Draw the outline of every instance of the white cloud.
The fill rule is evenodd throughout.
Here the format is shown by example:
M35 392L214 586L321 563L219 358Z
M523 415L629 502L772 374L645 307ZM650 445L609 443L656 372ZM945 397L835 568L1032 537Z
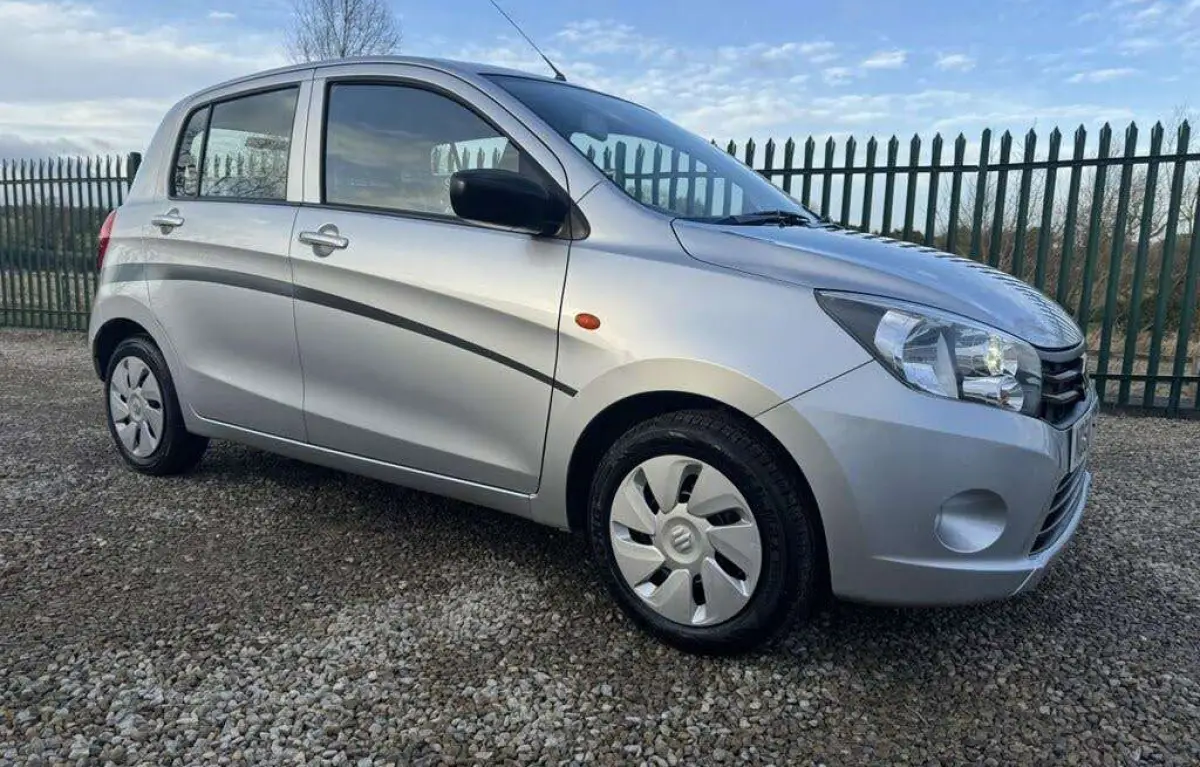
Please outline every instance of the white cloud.
M906 60L906 52L903 50L898 50L881 51L875 53L862 62L861 66L866 69L893 69L903 67Z
M1104 122L1115 122L1134 119L1136 115L1131 110L1123 108L1116 109L1098 104L1073 104L1052 106L1042 104L1000 103L982 104L984 108L947 117L935 121L929 128L940 131L969 130L1003 126L1018 129L1044 124L1057 125L1064 128L1074 124L1098 125Z
M826 84L834 86L845 84L851 80L853 76L853 71L846 67L831 67L822 70L822 78Z
M1137 70L1130 68L1106 68L1079 72L1067 79L1067 83L1103 83L1127 77L1136 73Z
M657 41L639 33L630 25L610 20L589 19L577 22L570 22L556 34L555 38L576 51L592 55L634 54L643 58L648 57L659 51L661 47Z
M1121 40L1117 45L1118 49L1123 53L1130 55L1136 55L1162 47L1165 43L1162 39L1154 37L1134 37Z
M1164 3L1156 2L1133 13L1129 20L1136 24L1144 24L1152 22L1166 15L1168 8Z
M231 12L214 10L207 15L210 20L223 21L227 21L236 19L237 15Z
M150 131L172 103L169 99L110 98L101 100L79 100L20 102L0 102L0 135L7 135L11 144L18 138L28 147L45 147L85 154L111 151L115 149L142 149Z
M717 49L717 56L721 61L729 63L745 63L753 66L766 67L782 67L799 65L804 63L819 64L834 60L838 55L832 42L824 41L809 41L807 42L788 42L777 44L757 43L741 46L724 46Z
M938 69L946 71L969 71L975 67L975 60L968 55L957 53L940 55L936 60L935 65Z
M227 26L219 39L206 39L193 30L164 26L127 26L94 7L56 0L0 0L0 29L4 29L5 43L0 48L0 72L36 72L36 77L0 77L0 132L34 142L74 141L82 146L119 146L122 150L143 148L168 105L191 92L226 79L282 64L277 40Z
M828 41L814 41L800 44L800 53L809 61L815 64L824 63L836 59L835 44ZM1200 0L1196 0L1199 4Z
M987 124L1001 129L1062 120L1124 119L1126 111L1094 105L1064 107L1050 94L1016 88L1007 92L928 89L879 91L884 78L865 78L871 70L903 67L909 58L904 50L852 50L821 39L749 43L738 46L687 45L635 25L588 19L564 25L556 35L547 35L547 53L573 81L641 102L702 135L719 139L774 136L910 134L938 129L972 130ZM37 78L0 77L0 157L141 150L167 105L202 86L283 63L277 33L253 33L236 18L184 28L124 21L110 14L98 0L94 7L67 0L0 0L0 26L7 34L0 52L0 72L37 72ZM406 53L475 60L544 73L547 67L522 39L511 34L483 40L424 37L406 44ZM1089 69L1082 49L1073 49L1034 69L1043 75L1056 65L1070 68L1052 78L1060 81L1077 72L1078 82L1101 82L1133 72ZM966 71L976 62L968 53L949 51L932 58L938 69Z

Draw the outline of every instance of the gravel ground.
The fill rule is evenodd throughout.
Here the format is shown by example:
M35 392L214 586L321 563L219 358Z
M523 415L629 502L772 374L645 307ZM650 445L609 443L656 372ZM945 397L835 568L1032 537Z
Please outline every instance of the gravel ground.
M1200 762L1200 423L1106 417L1099 426L1092 502L1077 539L1038 591L1024 598L985 607L916 611L835 604L770 652L735 660L698 659L659 646L628 626L590 571L584 542L515 518L216 442L197 473L178 479L145 479L123 468L108 441L100 395L81 335L0 331L0 764L239 764L243 763L428 764L451 762L742 763L1098 764Z

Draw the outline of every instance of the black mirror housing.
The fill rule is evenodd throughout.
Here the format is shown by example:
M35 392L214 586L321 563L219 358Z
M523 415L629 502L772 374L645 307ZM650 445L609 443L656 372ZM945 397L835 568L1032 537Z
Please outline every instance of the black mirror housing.
M456 214L465 219L523 230L540 235L553 235L561 229L569 210L568 204L559 194L534 180L515 172L501 169L469 169L456 172L451 176L449 190L450 202Z

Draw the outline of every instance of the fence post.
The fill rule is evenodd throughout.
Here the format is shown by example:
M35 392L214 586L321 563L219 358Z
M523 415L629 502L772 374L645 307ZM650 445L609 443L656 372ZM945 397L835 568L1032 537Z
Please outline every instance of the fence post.
M127 157L126 168L126 180L131 186L134 181L142 161L142 154L138 152L130 152Z
M813 166L813 160L815 148L815 142L812 136L808 136L804 146L803 162L804 173L802 179L802 185L801 200L803 204L811 209L810 198L811 200L811 182Z
M0 158L0 212L0 259L0 306L0 325L18 324L14 321L10 321L13 304L9 288L9 262L10 256L7 252L11 247L11 243L9 217L11 210L9 203L8 181L8 163L6 159Z
M1000 168L996 184L992 229L989 241L988 264L993 267L998 267L1000 262L1003 243L1003 231L1005 216L1005 204L1007 187L1008 167L1011 155L1012 135L1008 130L1001 135L999 160Z
M1087 337L1090 322L1094 269L1099 256L1100 232L1103 209L1103 202L1107 185L1107 166L1105 161L1109 158L1112 132L1109 124L1105 123L1100 132L1097 157L1100 162L1097 166L1090 206L1088 243L1086 249L1080 301L1077 308L1076 318Z
M946 251L957 255L957 241L962 185L962 175L965 158L966 138L961 132L955 140L953 161L954 167L952 173L949 217L946 244Z
M1133 161L1136 151L1138 132L1136 123L1131 123L1125 134L1125 142L1114 231L1111 246L1109 268L1107 276L1105 306L1103 315L1097 375L1102 385L1098 391L1100 402L1104 403L1107 393L1109 373L1108 368L1111 354L1110 349L1113 328L1116 313L1121 269L1124 252L1130 192L1132 184Z
M969 247L969 256L978 261L983 262L982 238L983 230L983 220L986 204L990 155L991 135L991 129L986 129L982 132L976 182L974 206L971 228L971 235Z
M1130 377L1134 374L1133 366L1136 356L1141 314L1141 296L1143 289L1151 236L1151 228L1157 195L1157 183L1164 130L1160 121L1152 127L1149 160L1147 168L1138 243L1135 253L1133 282L1128 299L1125 341L1118 398L1118 405L1128 404L1131 385Z
M1049 135L1049 149L1043 187L1043 207L1036 252L1034 284L1038 290L1044 290L1045 282L1046 262L1051 245L1050 238L1055 202L1055 193L1061 137L1061 132L1055 127Z
M1024 279L1022 275L1025 255L1025 242L1027 231L1032 178L1032 170L1031 166L1035 160L1037 137L1033 129L1030 129L1025 138L1021 179L1019 187L1016 230L1014 236L1011 273L1019 279Z
M905 215L901 239L905 241L911 241L913 234L913 225L918 176L921 141L919 135L914 134L910 143L909 158L909 169L906 180Z
M820 213L823 217L830 218L830 212L834 157L836 149L836 143L831 135L826 141L822 173L821 208Z
M892 210L894 202L895 172L897 161L899 142L894 134L888 141L887 150L882 217L882 234L886 237L891 237L892 223Z
M1059 304L1065 306L1067 303L1071 269L1075 246L1075 236L1077 224L1077 210L1080 191L1082 170L1081 163L1084 158L1086 149L1086 129L1081 124L1074 133L1075 140L1067 201L1066 215L1062 241L1060 245L1060 263L1056 288L1056 297Z
M860 229L865 232L871 232L873 195L873 190L875 174L878 143L875 137L871 137L867 143L864 173L864 183L863 214Z
M935 236L941 157L943 146L943 141L940 132L935 134L931 144L931 154L930 175L928 190L925 229L923 243L927 246L933 247L936 241Z
M784 192L790 195L792 191L792 174L795 150L795 142L793 138L789 138L784 146L784 157L783 166L784 172L782 188Z
M1177 234L1187 163L1182 157L1187 155L1190 142L1190 126L1185 120L1178 128L1175 147L1176 160L1169 193L1168 214L1164 239L1152 338L1147 369L1148 380L1145 384L1143 406L1149 406L1157 396L1160 356L1167 316L1167 303L1173 288L1171 281L1177 244ZM1196 222L1192 223L1192 238L1196 236ZM1168 406L1171 415L1170 408L1178 403L1169 401ZM1177 329L1177 335L1185 331L1182 326Z
M1188 256L1188 263L1184 280L1183 302L1176 342L1169 405L1169 412L1173 414L1177 413L1182 395L1182 379L1187 373L1186 365L1189 349L1190 333L1196 304L1197 282L1200 271L1200 238L1193 227ZM1200 221L1200 190L1196 195L1194 221ZM1200 382L1196 384L1195 406L1200 408ZM1196 374L1200 377L1200 369Z
M849 222L853 182L853 167L856 151L856 142L853 136L847 138L844 160L845 172L843 178L840 224L844 226L849 226Z

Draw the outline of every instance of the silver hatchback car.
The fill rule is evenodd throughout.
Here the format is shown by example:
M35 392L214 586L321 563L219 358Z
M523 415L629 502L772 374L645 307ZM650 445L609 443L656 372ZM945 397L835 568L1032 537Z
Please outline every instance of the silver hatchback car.
M1081 517L1090 482L1086 459L1097 400L1086 376L1083 335L1066 312L1024 283L973 261L829 223L714 146L637 104L557 80L474 64L406 58L374 58L296 66L225 83L186 98L166 115L124 204L103 226L100 277L89 333L116 448L135 470L162 476L195 466L211 438L220 438L486 506L586 535L608 588L631 619L662 640L699 653L743 651L775 635L823 594L885 604L938 605L1005 598L1033 587L1070 538Z

